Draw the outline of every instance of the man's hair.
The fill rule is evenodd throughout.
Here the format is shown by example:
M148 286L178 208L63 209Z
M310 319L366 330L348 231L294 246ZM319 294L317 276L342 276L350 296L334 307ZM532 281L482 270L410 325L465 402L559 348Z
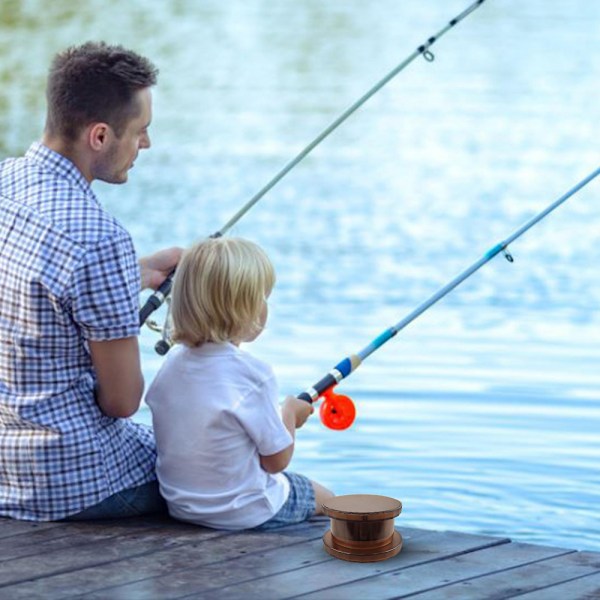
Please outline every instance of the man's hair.
M49 135L61 137L73 142L85 126L97 122L104 122L111 126L118 138L122 134L129 120L139 114L140 108L135 100L135 92L156 84L158 69L147 59L118 45L112 46L102 42L88 42L80 46L71 47L56 55L51 65L48 78L46 94L47 98L47 111L46 130Z
M240 238L219 238L207 239L195 244L184 253L177 267L173 285L171 307L173 340L194 347L206 342L242 341L260 325L260 317L264 302L274 286L275 276L273 265L264 251L254 243Z

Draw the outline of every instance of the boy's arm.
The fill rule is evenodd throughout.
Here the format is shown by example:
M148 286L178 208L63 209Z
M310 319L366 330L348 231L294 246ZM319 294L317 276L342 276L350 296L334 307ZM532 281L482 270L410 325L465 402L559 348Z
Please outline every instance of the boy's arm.
M294 441L296 429L300 428L314 411L314 407L309 403L288 395L282 407L282 420ZM267 472L273 474L283 471L289 464L293 455L294 449L294 442L290 446L275 454L266 456L260 455L260 461L261 467Z

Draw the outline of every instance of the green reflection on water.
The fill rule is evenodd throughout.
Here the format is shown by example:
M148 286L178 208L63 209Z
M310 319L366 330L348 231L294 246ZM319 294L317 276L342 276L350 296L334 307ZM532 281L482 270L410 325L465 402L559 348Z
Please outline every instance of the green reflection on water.
M119 43L144 53L152 39L151 32L156 31L160 24L154 16L155 12L147 10L142 2L128 2L126 7L117 2L92 0L76 3L68 1L43 2L39 0L2 0L2 9L0 13L0 126L0 155L4 156L21 153L31 141L40 137L44 122L45 108L44 88L48 66L55 53L71 45L76 45L88 40L104 40L110 43ZM155 3L165 8L165 3Z

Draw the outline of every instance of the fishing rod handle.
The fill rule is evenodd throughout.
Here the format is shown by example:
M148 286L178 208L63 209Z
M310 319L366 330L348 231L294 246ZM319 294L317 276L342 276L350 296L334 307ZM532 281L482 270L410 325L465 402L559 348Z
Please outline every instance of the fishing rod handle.
M298 399L303 400L311 404L317 401L318 399L326 390L331 388L339 382L330 372L321 379L311 388L301 393L297 397Z
M313 403L328 390L332 388L357 368L362 362L359 356L355 354L345 358L340 362L314 385L298 395L297 398L306 402Z
M171 290L173 278L175 273L175 269L173 269L157 289L146 301L139 313L140 327L144 324L150 315L162 305L169 294Z

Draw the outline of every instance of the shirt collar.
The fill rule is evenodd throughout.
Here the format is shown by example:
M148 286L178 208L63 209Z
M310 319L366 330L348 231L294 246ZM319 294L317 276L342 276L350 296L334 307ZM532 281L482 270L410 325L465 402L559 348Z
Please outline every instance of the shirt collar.
M86 194L90 194L95 200L95 196L90 185L80 171L69 159L59 153L52 150L40 142L34 142L29 148L25 155L26 158L34 161L42 165L47 169L55 172L64 178L79 186Z
M228 341L222 342L206 342L194 347L185 346L194 354L201 355L212 355L235 354L242 352L239 347Z

